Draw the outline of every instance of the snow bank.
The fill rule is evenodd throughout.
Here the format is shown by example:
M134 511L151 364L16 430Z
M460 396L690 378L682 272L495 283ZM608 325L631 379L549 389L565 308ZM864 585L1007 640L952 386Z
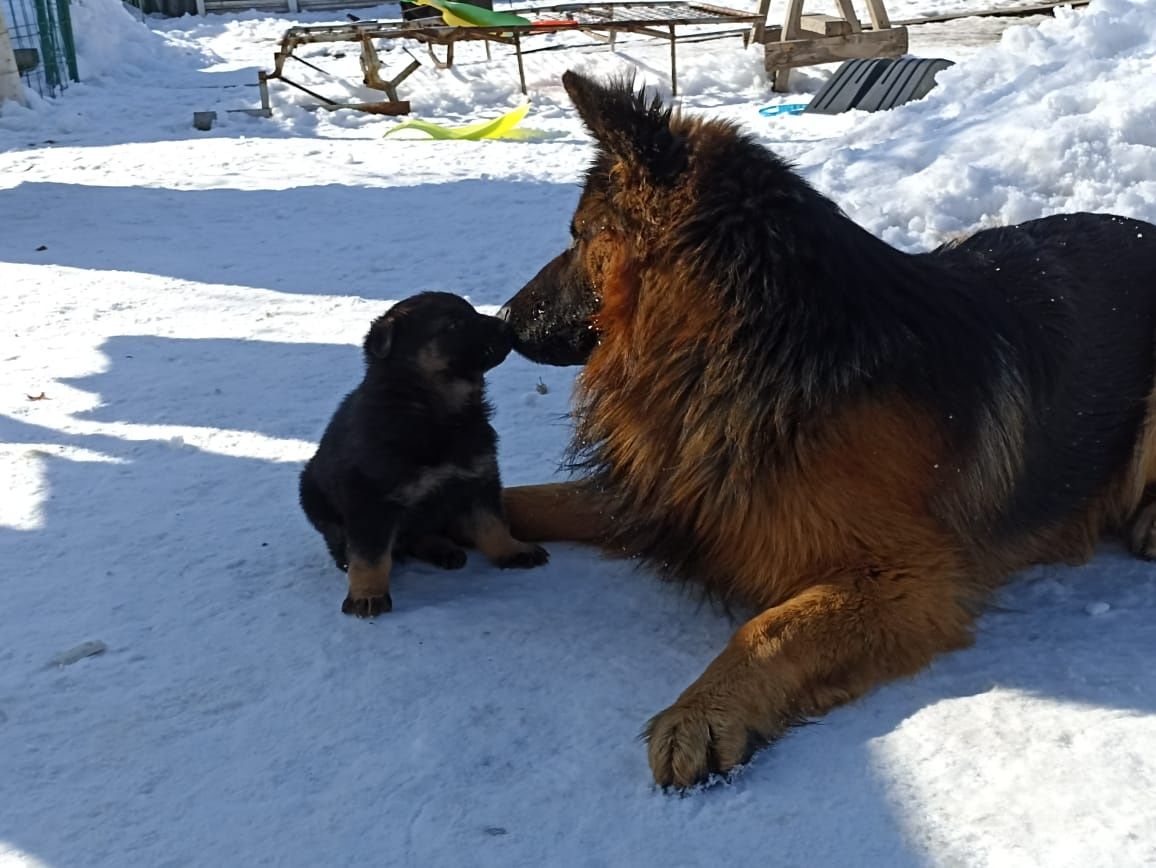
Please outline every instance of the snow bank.
M118 0L73 0L70 6L76 43L79 72L82 81L87 82L108 78L154 76L164 77L174 63L181 64L182 54L142 22L135 11ZM194 51L185 56L196 56L200 53Z
M823 144L801 159L812 180L855 214L856 218L891 242L904 247L924 247L979 226L1023 220L1066 210L1105 211L1156 220L1156 91L1152 77L1156 64L1156 1L1099 0L1084 12L1063 8L1039 27L1016 27L1005 32L1000 43L940 74L937 87L927 98L892 111L869 116L842 137Z

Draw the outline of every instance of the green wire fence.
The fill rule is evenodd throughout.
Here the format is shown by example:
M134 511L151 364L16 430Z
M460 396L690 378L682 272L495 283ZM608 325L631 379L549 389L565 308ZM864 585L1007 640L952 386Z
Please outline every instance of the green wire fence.
M3 4L10 36L23 82L29 88L46 97L55 96L72 81L79 81L75 48L68 0L0 0Z

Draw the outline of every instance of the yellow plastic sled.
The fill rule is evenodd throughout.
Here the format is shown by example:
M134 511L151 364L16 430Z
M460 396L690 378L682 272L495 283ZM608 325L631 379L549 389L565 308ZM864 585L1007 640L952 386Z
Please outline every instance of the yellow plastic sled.
M528 101L497 118L460 127L448 127L419 119L412 119L398 124L385 133L385 137L404 129L416 129L427 134L434 139L448 140L513 139L529 138L534 135L532 131L521 131L513 129L525 118L530 106Z

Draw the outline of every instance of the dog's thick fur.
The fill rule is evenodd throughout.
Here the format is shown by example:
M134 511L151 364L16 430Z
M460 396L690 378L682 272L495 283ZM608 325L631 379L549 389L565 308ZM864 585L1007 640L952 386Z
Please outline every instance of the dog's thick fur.
M542 363L587 365L577 383L574 453L585 474L577 482L506 490L507 513L519 537L589 540L643 557L667 574L704 583L722 596L759 609L699 679L646 727L651 768L658 784L686 786L731 768L799 720L853 699L884 681L918 672L935 654L969 644L973 619L999 580L1029 563L1086 560L1103 531L1121 531L1141 557L1155 553L1150 485L1156 478L1156 429L1152 397L1156 343L1156 226L1110 215L1070 214L989 230L922 255L901 253L860 228L773 154L728 123L674 115L624 82L602 85L568 72L563 82L598 146L572 225L573 246L544 267L504 308L521 353Z
M466 300L448 293L422 293L398 303L373 323L363 342L366 370L362 383L343 399L324 433L317 451L300 474L300 502L309 520L322 535L337 566L349 574L349 591L341 609L364 618L392 610L389 582L392 559L411 556L448 569L464 567L467 556L457 543L474 545L501 567L532 567L548 560L544 548L513 539L503 516L495 432L489 422L491 410L484 396L484 373L504 360L511 348L511 331L500 319L479 314Z

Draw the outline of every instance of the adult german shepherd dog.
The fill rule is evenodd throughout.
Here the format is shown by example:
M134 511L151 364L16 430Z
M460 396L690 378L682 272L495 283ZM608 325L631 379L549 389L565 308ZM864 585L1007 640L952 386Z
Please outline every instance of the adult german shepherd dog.
M1156 555L1156 399L1156 226L1115 216L1079 212L984 231L924 254L901 253L859 227L780 159L729 123L674 114L624 81L601 84L570 72L563 84L598 146L571 228L574 241L510 300L503 311L523 356L551 365L586 365L576 387L574 459L583 472L574 482L506 489L508 516L518 539L588 540L645 559L666 575L702 583L723 597L758 609L702 675L646 726L650 766L659 785L687 786L735 766L796 722L859 697L879 683L918 672L938 653L968 645L975 616L1001 579L1029 564L1087 560L1102 532L1121 531L1139 557Z

